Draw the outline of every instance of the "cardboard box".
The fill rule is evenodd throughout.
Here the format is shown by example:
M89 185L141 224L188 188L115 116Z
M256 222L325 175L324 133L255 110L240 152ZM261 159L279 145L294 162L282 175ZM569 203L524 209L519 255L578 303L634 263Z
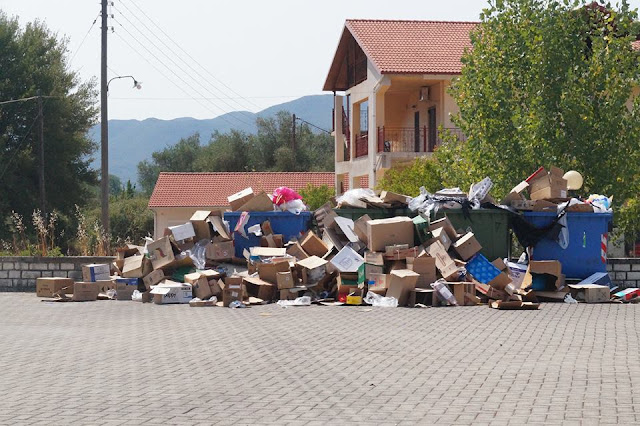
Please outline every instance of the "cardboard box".
M357 280L357 274L349 273L340 273L337 278L337 288L338 298L346 298L346 296L359 287Z
M536 205L536 201L534 200L515 200L511 202L511 207L512 207L517 210L528 211L532 211Z
M562 190L567 191L567 182L562 176L558 176L551 173L547 175L534 180L529 183L529 191L530 195L545 189L550 188L554 191L560 191Z
M153 303L158 304L188 304L193 297L192 288L190 284L176 282L169 280L165 280L153 288L150 292L153 296Z
M325 260L316 256L312 256L296 263L297 267L299 267L302 274L302 280L303 284L310 284L315 283L321 280L326 274L326 265L329 263ZM357 273L356 275L356 281L357 279Z
M479 300L475 294L476 292L474 283L462 282L448 282L447 284L451 290L459 306L473 306L478 304Z
M558 290L564 287L564 279L561 271L562 267L559 261L548 260L546 261L530 261L529 266L522 283L522 288L528 288L532 286L534 275L546 275L554 277L552 285Z
M374 252L366 252L364 259L365 263L361 264L358 270L358 282L363 283L371 281L372 275L377 274L383 274L384 270L384 259L382 253Z
M369 216L365 214L359 218L354 222L354 231L360 240L366 245L368 244L367 226L367 222L371 220Z
M110 264L88 264L82 266L83 282L94 282L102 280L106 280L110 279Z
M93 301L97 300L100 289L99 283L95 282L76 282L74 283L72 300L77 302L84 301Z
M393 192L387 191L382 191L380 194L380 198L386 203L394 204L399 205L408 205L408 198L410 198L405 195L399 194Z
M244 277L243 280L247 290L247 294L250 296L256 297L265 301L270 301L274 299L277 286L258 277Z
M62 290L64 294L72 294L74 286L74 281L69 278L45 277L47 278L36 278L36 297L46 297L50 298L54 296L54 294L59 294Z
M436 263L436 259L431 257L420 257L416 258L407 258L407 269L412 270L420 275L416 284L416 288L424 288L429 289L431 284L437 280Z
M432 237L431 231L429 229L429 221L421 216L417 216L412 219L414 224L414 228L415 234L420 244L423 244L430 240Z
M390 283L390 274L379 274L371 273L368 279L368 291L371 291L377 294L385 295Z
M158 269L158 270L153 271L147 275L143 278L143 282L147 290L151 290L151 286L153 286L159 283L166 278L163 270L162 269Z
M170 237L163 237L147 245L148 254L154 270L171 265L175 260L175 256L173 251L173 247L169 238Z
M432 233L437 229L443 228L449 237L451 241L456 241L459 237L457 232L448 217L443 218L438 220L430 223L429 228Z
M284 248L284 236L281 234L269 234L261 237L260 245L264 247L271 247Z
M604 272L598 272L600 273L595 273L578 283L578 284L582 285L587 284L595 284L611 288L613 284L610 277L608 273Z
M414 228L412 219L405 217L393 217L395 218L371 220L367 222L367 228L368 250L375 252L384 251L386 246L401 244L408 244L410 248L414 246Z
M481 245L480 245L472 232L470 232L459 238L453 245L454 249L458 254L462 260L467 261L482 249Z
M107 294L109 290L116 290L116 286L115 279L108 279L110 280L106 280L96 281L96 284L98 284L99 293L105 294L106 295Z
M192 241L196 236L194 228L191 222L188 222L180 225L172 226L168 227L175 241L180 242Z
M298 260L300 260L308 258L309 256L304 250L298 242L296 242L292 244L286 249L286 254L288 254L294 257Z
M147 275L152 271L152 267L151 263L148 258L142 255L135 255L137 256L132 256L125 259L125 263L122 271L123 277L128 278L141 278Z
M211 290L207 276L199 272L184 275L184 281L192 286L192 291L194 296L202 300L209 299L213 294Z
M228 307L230 303L237 300L241 302L244 298L244 294L243 277L227 277L224 282L225 286L223 292L223 306Z
M406 306L412 291L415 290L419 276L420 275L410 270L407 269L403 270L396 270L390 273L390 282L386 294L387 297L395 297L398 301L398 306Z
M209 216L211 216L211 211L199 210L194 213L190 219L190 221L194 229L195 235L195 240L200 241L204 239L209 240L212 238L212 227L209 220Z
M298 296L298 292L293 292L288 288L284 289L279 290L279 300L295 300Z
M205 250L205 258L209 260L220 261L227 260L231 260L233 257L235 252L234 249L234 245L233 241L228 241L224 242L213 242L206 245Z
M243 205L239 209L240 211L257 212L269 212L274 211L274 205L271 199L265 192L261 192L249 200Z
M138 278L116 278L115 281L116 299L120 301L131 301L132 296L134 291L138 289Z
M448 254L446 250L440 241L436 241L436 242L428 246L426 250L429 255L430 256L435 259L435 264L441 275L446 279L450 279L457 276L458 272L458 267Z
M286 271L288 272L278 272L277 275L277 288L280 290L289 289L294 287L294 282L293 275L291 271Z
M335 266L336 269L341 272L357 272L361 265L363 265L365 261L363 257L361 256L349 246L345 246L331 261L330 263Z
M280 272L290 272L291 268L288 259L283 259L280 261L275 261L275 258L273 263L257 263L257 269L260 280L261 279L272 284L277 284L277 274Z
M325 255L329 249L327 245L310 230L300 244L303 250L310 256L316 256L321 257Z
M239 192L229 196L228 199L229 204L232 211L237 211L250 200L254 197L253 189L249 187Z
M363 300L362 295L362 291L361 289L357 289L350 293L346 296L346 304L349 305L353 305L357 306L362 305Z
M286 256L287 252L285 248L257 247L250 247L250 257L282 257Z
M447 252L452 245L452 241L444 227L434 229L435 230L431 231L432 239L427 242L427 244L431 244L436 241L440 241Z
M547 187L535 192L530 194L530 198L533 200L541 200L552 199L567 198L568 193L566 189L560 189L556 187Z
M610 288L606 286L594 284L578 284L574 285L568 285L572 297L579 302L592 303L606 303L610 301Z

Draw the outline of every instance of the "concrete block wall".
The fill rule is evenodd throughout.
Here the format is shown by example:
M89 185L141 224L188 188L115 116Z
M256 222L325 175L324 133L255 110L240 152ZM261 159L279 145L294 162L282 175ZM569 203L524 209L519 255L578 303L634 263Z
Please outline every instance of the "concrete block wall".
M621 288L636 288L640 287L640 258L615 258L613 259L608 259L607 271L609 272L612 281Z
M112 263L115 257L92 257L78 256L56 257L29 257L17 256L15 257L0 257L0 292L23 291L35 291L36 279L42 277L62 277L71 278L77 281L82 281L82 265L94 263Z

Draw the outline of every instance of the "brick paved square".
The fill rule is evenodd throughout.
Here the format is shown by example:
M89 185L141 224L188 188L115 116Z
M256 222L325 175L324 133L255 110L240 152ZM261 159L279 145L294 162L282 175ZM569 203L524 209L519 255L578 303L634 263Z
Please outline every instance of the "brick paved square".
M640 339L636 330L640 315L639 305L587 305L545 304L540 311L497 311L483 307L408 309L315 306L284 309L271 305L235 310L224 308L196 308L109 301L78 303L44 303L33 294L1 293L0 298L0 334L3 338L0 347L0 424L344 424L410 424L637 423L640 410Z

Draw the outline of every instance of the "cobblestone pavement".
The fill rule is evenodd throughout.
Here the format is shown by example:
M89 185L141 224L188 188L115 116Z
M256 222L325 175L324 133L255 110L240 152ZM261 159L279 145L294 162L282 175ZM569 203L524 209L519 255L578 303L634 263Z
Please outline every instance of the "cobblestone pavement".
M33 294L0 294L0 423L5 424L335 424L339 423L386 424L521 424L526 423L555 424L640 423L640 376L639 335L640 305L587 305L545 304L540 311L495 311L486 307L407 309L348 307L303 307L283 309L273 305L239 309L151 305L132 302L44 303Z

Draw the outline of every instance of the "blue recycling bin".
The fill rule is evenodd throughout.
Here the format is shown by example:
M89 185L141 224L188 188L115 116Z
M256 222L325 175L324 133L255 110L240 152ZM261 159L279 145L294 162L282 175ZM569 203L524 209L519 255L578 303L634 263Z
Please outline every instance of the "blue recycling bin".
M234 240L235 256L238 258L243 258L243 251L251 247L260 246L260 238L246 231L251 225L260 224L268 220L274 233L283 235L285 243L292 238L297 238L309 229L312 216L312 212L302 212L298 215L288 212L249 212L249 219L245 227L246 234L248 238L243 237L239 232L233 232L242 212L226 212L223 219L229 222L230 228L234 235Z
M606 272L608 231L613 217L611 213L577 213L567 212L567 225L569 232L569 246L564 250L555 240L543 239L534 247L531 260L559 260L562 265L562 273L568 278L584 279L597 272ZM555 219L556 214L552 212L524 212L524 218L536 227L548 226Z

